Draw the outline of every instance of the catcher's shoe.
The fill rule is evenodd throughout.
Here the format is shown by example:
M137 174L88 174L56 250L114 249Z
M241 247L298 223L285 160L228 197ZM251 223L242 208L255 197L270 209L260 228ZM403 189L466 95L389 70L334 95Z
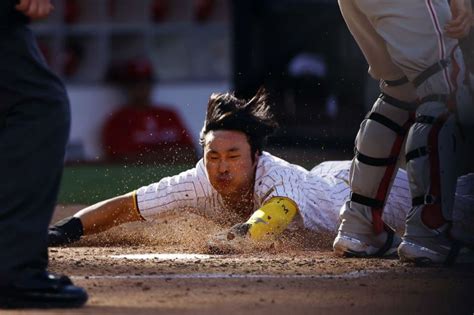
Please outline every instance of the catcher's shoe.
M371 213L362 209L355 209L350 207L350 203L346 202L341 210L341 222L337 236L334 241L333 248L336 255L347 257L388 257L396 255L398 245L400 244L401 240L389 226L385 225L385 229L381 234L375 235L371 221Z
M438 235L439 236L414 238L404 238L398 249L398 253L402 262L412 262L420 266L432 265L433 264L438 265L442 264L449 266L455 263L474 263L474 252L466 247L460 242L449 240L444 236Z
M333 248L336 255L346 257L358 257L362 258L375 257L389 257L396 256L397 250L401 240L391 229L378 235L370 234L361 234L339 231L337 236L334 241Z
M422 207L416 207L407 217L406 229L403 240L398 249L398 253L401 261L408 262L412 262L420 266L434 264L444 264L449 266L456 262L459 263L474 263L474 251L466 248L462 242L453 239L450 232L451 224L446 224L437 229L431 229L425 226L421 220L421 211Z

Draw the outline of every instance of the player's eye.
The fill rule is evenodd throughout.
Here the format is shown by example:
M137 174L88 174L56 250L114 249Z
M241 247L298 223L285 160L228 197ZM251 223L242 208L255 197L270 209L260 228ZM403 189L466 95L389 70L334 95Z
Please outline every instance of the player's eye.
M229 159L233 159L234 160L240 158L240 155L232 155L234 156L229 156Z

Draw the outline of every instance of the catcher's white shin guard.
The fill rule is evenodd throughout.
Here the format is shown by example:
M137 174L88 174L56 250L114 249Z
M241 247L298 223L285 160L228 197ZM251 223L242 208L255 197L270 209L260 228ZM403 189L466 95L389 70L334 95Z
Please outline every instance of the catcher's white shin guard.
M356 140L355 157L352 163L350 176L351 198L341 209L340 218L341 222L337 236L333 244L334 252L339 255L362 257L393 255L400 241L399 237L395 235L393 230L382 221L382 211L399 164L399 155L403 147L405 136L412 123L412 111L415 105L411 103L401 101L382 93L365 120L361 124Z

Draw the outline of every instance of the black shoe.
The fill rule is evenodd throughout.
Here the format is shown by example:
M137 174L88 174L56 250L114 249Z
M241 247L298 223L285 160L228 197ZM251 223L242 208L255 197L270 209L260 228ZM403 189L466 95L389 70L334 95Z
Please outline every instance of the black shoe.
M72 281L67 276L57 276L46 272L42 272L20 280L6 287L0 287L0 308L75 308L83 306L86 303L88 296L85 290L79 287L73 285Z

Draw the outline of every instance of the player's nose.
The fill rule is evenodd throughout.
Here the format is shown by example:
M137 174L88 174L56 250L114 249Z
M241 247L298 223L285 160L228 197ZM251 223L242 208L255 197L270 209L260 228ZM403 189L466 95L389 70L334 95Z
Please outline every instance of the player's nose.
M226 162L227 161L221 160L218 165L218 169L219 173L224 173L228 171L228 163Z

